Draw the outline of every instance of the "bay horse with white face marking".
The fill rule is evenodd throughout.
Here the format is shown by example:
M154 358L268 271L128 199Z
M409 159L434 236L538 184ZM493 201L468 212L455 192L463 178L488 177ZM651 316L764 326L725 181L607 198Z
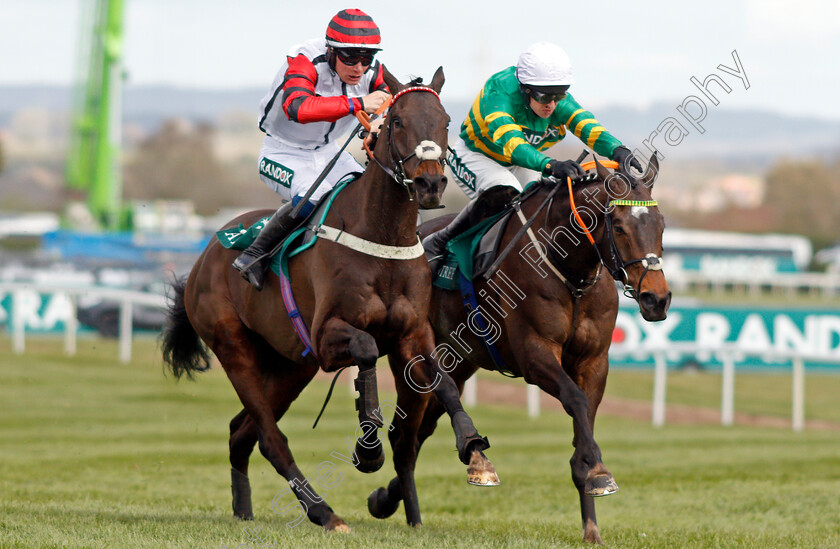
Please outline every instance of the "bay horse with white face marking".
M261 453L287 481L309 519L327 530L349 531L347 524L316 494L294 462L286 437L276 424L320 368L330 373L350 364L359 365L359 419L364 433L356 444L355 466L366 473L379 469L385 459L375 432L382 424L376 392L375 364L378 357L388 353L398 381L408 367L412 378L422 383L441 377L435 393L452 418L460 460L472 464L471 475L496 475L481 451L489 446L462 408L457 387L432 356L435 338L428 318L431 287L430 274L416 231L418 207L436 207L447 182L442 168L449 118L437 97L445 77L439 68L429 86L401 84L385 70L385 80L394 95L371 161L364 174L336 197L323 225L367 241L367 249L391 251L409 259L374 257L321 237L313 247L289 260L289 277L300 314L310 328L313 352L303 357L304 349L283 306L279 277L269 275L261 293L243 280L230 264L239 252L224 248L215 237L208 245L185 282L175 284L175 297L162 338L165 361L177 377L207 368L209 358L202 341L215 353L245 408L230 422L230 452L234 515L242 519L253 519L247 472L250 454L258 441ZM233 219L225 228L252 224L272 213L263 209ZM401 495L410 501L414 492Z
M499 369L478 334L489 332L494 324L499 328L495 347L507 370L558 399L573 420L575 450L570 462L573 481L579 492L585 542L602 543L596 520L593 496L611 495L619 489L603 462L593 435L594 419L605 388L608 369L608 354L618 309L618 296L613 278L600 276L603 268L625 286L625 292L637 300L642 316L650 322L665 319L671 295L661 267L663 217L650 193L659 166L655 155L639 181L617 176L598 163L596 180L575 185L572 199L564 184L544 184L517 199L523 220L534 218L529 237L523 237L523 225L514 215L504 231L500 250L522 234L522 240L513 242L515 252L503 259L496 274L475 281L475 295L485 299L482 309L486 326L476 330L458 292L433 287L431 317L439 349L444 344L456 361L447 370L462 391L464 382L480 368ZM386 488L378 488L369 497L369 511L377 518L386 518L395 512L407 484L413 487L413 471L420 445L432 434L444 407L430 395L402 392L397 406L416 413L404 419L395 418L397 429L391 436L395 461L404 467ZM421 523L417 499L405 502L406 519L412 524ZM444 227L450 216L431 221L421 226L421 238ZM509 188L497 187L486 192L500 192L504 201L512 198ZM581 214L588 210L587 220L573 217L573 202ZM585 224L589 231L578 228Z

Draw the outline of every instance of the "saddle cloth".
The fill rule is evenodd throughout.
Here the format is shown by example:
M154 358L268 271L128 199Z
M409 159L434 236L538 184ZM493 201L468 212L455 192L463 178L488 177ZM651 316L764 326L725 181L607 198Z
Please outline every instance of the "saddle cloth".
M513 212L511 208L483 220L471 228L450 240L447 244L447 251L443 259L443 264L439 270L432 284L446 290L454 290L459 289L459 273L463 273L466 278L471 281L486 272L495 259L504 230Z
M323 196L310 214L301 220L297 228L288 235L279 251L272 256L270 265L272 269L278 276L282 273L288 276L288 260L312 246L318 237L309 227L309 220L317 220L316 225L323 223L334 200L342 190L358 178L359 174L349 174L346 178L339 182L331 192ZM229 249L244 250L254 241L271 216L259 220L247 229L241 224L234 228L222 229L215 234L222 246Z

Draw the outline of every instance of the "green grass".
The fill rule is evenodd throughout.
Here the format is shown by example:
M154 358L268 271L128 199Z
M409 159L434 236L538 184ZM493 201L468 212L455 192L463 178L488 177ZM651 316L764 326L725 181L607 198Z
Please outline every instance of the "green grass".
M571 429L569 417L550 411L535 420L528 419L524 409L482 405L472 412L477 425L493 444L489 452L504 484L495 489L468 487L464 467L456 458L452 433L445 422L427 443L418 465L417 482L424 522L420 530L406 527L402 507L393 518L382 521L368 517L364 498L394 475L388 461L382 471L366 476L330 456L331 451L346 452L344 441L355 429L352 397L341 383L317 431L310 428L327 388L323 382L312 383L279 425L289 437L299 466L310 476L321 462L334 461L343 477L337 488L320 492L353 529L350 535L328 535L309 522L288 529L287 518L271 512L271 500L285 484L258 453L253 458L251 471L256 522L244 524L231 518L226 423L240 408L228 381L219 369L202 374L196 384L165 377L152 341L136 340L134 362L119 365L115 343L96 339L81 340L77 357L63 357L59 341L29 339L25 356L11 355L7 338L0 345L0 547L192 548L253 547L245 528L260 528L267 547L507 547L581 547L577 497L570 479ZM645 422L603 416L598 420L597 439L622 491L597 502L602 536L611 548L688 547L796 548L840 547L840 437L836 432L705 426L670 426L657 430ZM610 378L610 393L649 399L647 374L617 371ZM774 384L749 383L738 387L744 401L770 402ZM714 385L705 373L687 380L683 391L701 402ZM840 416L837 398L825 401L827 419ZM809 376L809 390L820 385Z

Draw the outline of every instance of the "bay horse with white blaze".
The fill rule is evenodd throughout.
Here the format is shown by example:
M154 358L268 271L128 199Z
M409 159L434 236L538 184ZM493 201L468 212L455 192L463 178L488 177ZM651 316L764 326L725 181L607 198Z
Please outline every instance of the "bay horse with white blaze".
M545 183L513 200L522 216L513 215L503 233L500 250L512 243L516 252L504 258L491 278L475 280L474 294L485 298L481 310L485 326L475 329L475 312L467 313L460 293L433 287L431 318L439 348L446 347L455 361L446 366L459 388L480 368L505 369L558 399L573 421L575 451L570 461L573 481L579 492L584 541L601 544L593 497L613 494L619 488L603 463L593 432L595 416L605 388L609 365L608 354L618 309L618 295L613 278L624 285L626 293L636 299L642 316L650 322L665 319L671 296L661 266L663 217L650 193L659 166L655 155L640 180L614 174L596 161L596 180L574 185ZM416 434L416 446L408 450L394 446L394 461L408 460L402 467L412 470L421 445L433 432L444 409L432 395L405 393L399 407L421 412L398 423L404 437ZM413 476L399 472L387 488L376 489L369 497L369 511L380 519L395 513L406 484L413 485ZM444 227L450 216L430 221L421 227L421 238ZM496 328L493 345L502 365L496 363L481 336ZM419 523L420 515L416 500L405 503L408 522ZM504 201L512 198L511 188L496 187L486 191L500 194ZM588 209L587 222L574 214L575 204L578 215ZM524 232L526 218L534 224ZM600 276L605 268L614 278Z
M375 257L325 238L289 261L289 277L300 314L310 328L313 353L303 356L304 349L282 304L280 278L270 275L259 293L230 266L238 252L223 247L214 237L194 266L186 282L178 282L161 343L165 361L177 377L207 368L209 357L202 341L217 357L245 408L230 422L230 455L234 516L253 520L248 469L250 456L257 441L262 454L287 481L309 519L327 530L350 531L345 522L317 495L295 463L285 436L276 424L320 368L331 373L354 363L359 367L357 407L363 434L357 442L354 459L357 469L368 472L380 469L385 457L376 433L382 425L376 390L375 365L377 358L388 353L398 381L411 360L422 356L409 367L412 377L421 381L443 377L435 393L451 417L460 460L472 464L469 474L487 479L496 475L482 451L489 447L461 406L457 387L432 356L435 338L428 318L431 287L429 270L416 231L418 208L437 207L447 181L442 168L449 119L437 95L445 79L441 67L427 87L418 80L405 87L385 70L385 80L394 96L373 153L373 159L359 180L348 185L335 199L322 227L338 228L339 233L367 241L367 249L390 251L404 259L389 259L387 254ZM229 222L225 227L248 226L272 213L266 209L245 214ZM417 497L410 486L401 496L407 500Z

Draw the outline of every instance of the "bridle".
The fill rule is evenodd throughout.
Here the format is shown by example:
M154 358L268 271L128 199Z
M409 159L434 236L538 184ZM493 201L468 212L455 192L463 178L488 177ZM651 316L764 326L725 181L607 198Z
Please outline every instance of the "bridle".
M387 147L391 163L394 167L393 169L383 164L372 152L366 143L364 145L367 155L394 181L405 188L409 196L409 200L414 201L414 180L407 177L404 166L407 161L416 157L421 161L436 160L443 168L445 164L445 159L442 148L436 142L429 140L422 140L409 155L401 157L396 154L392 139L393 131L394 117L388 116ZM425 92L432 93L440 102L440 97L436 91L430 88L421 86L409 86L399 91L388 104L388 108L392 107L400 97L411 92ZM369 122L365 120L361 112L357 114L367 130L371 129Z
M638 300L644 278L651 271L661 271L663 267L663 259L654 253L647 253L644 257L628 261L624 261L615 242L613 227L609 213L605 212L604 219L606 228L605 232L609 242L609 248L613 267L606 266L614 278L622 284L626 296ZM645 268L635 289L627 282L629 278L626 267L639 263ZM659 205L655 200L639 201L636 205L650 207ZM621 200L611 200L608 206L624 205Z
M571 180L567 179L570 203L575 220L595 249L600 261L616 281L622 284L624 293L628 297L638 301L643 280L650 271L661 271L663 266L662 258L651 252L641 258L624 261L616 244L612 221L609 213L612 207L620 206L653 207L659 205L656 200L639 201L615 199L609 201L604 211L604 222L605 228L604 235L608 240L608 247L612 265L607 264L601 253L600 246L596 244L590 232L578 214L573 195ZM645 268L635 288L628 283L629 277L626 267L639 263ZM616 168L618 164L614 161L602 162L605 167ZM591 169L595 165L594 161L581 165L584 170Z

